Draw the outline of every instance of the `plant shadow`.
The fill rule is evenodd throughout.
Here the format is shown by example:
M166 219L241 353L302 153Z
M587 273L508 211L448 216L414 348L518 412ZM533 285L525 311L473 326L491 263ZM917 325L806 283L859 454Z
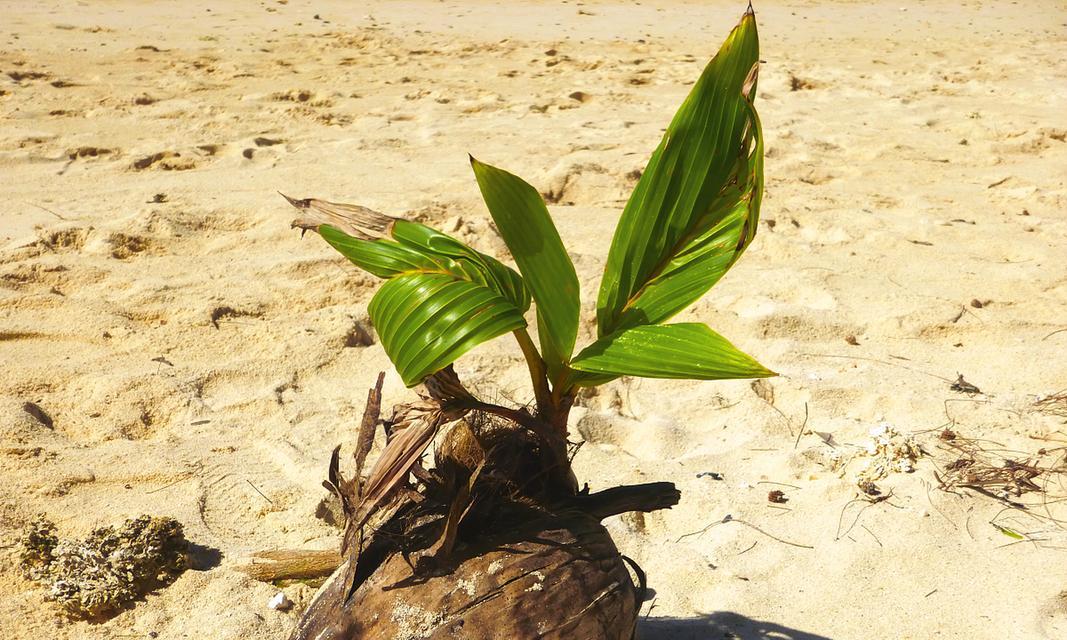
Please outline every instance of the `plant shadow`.
M828 637L787 627L770 622L752 619L733 612L716 612L711 614L689 618L642 618L638 623L636 638L641 640L832 640Z

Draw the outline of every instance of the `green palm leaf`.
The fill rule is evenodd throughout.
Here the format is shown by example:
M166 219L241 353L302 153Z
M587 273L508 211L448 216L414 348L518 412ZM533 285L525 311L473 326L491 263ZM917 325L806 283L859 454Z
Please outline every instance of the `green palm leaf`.
M423 225L387 216L362 207L311 199L289 200L305 214L293 225L317 231L327 242L355 264L386 281L376 293L369 306L370 316L385 349L406 384L412 386L451 363L478 344L503 334L527 326L523 314L530 307L531 297L520 275L493 258L476 251L458 240Z
M514 175L478 161L471 157L471 163L484 199L500 233L508 246L537 304L538 335L549 374L557 381L566 371L565 366L572 354L577 335L579 312L579 285L575 270L541 196L531 185Z
M386 351L407 386L413 386L453 362L476 345L506 333L526 326L522 311L488 287L447 274L429 273L410 273L390 279L376 293L369 306L369 313Z
M768 377L776 375L736 348L728 341L705 325L696 322L664 325L646 325L624 330L600 339L579 353L571 362L571 366L580 372L602 376L614 376L627 375L654 378L670 378L707 380ZM596 385L604 382L604 378L591 378ZM587 386L579 378L578 385Z
M703 295L734 263L751 241L756 229L763 184L763 148L759 121L752 104L758 66L758 39L754 15L748 11L701 76L675 116L626 205L611 246L598 301L598 329L601 336L645 324L662 323Z
M463 279L474 281L489 287L524 311L530 307L530 295L520 275L494 258L476 251L457 240L424 225L397 219L390 233L396 241L383 238L366 240L351 236L329 225L321 225L317 231L327 242L356 265L379 277L391 278L404 274L420 272L437 272L448 273Z

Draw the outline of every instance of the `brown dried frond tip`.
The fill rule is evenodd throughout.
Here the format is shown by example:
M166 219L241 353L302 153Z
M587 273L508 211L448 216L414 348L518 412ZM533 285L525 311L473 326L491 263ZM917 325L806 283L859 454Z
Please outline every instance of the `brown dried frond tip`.
M74 617L96 619L116 614L129 604L149 591L169 584L187 568L188 543L184 538L181 524L171 518L142 517L126 521L121 528L105 527L96 529L83 540L58 541L53 524L41 518L31 523L23 537L22 568L26 575L47 584L50 590L48 599L55 601Z
M331 202L313 198L297 199L281 194L292 205L300 211L300 217L293 220L291 226L303 230L318 230L321 225L330 225L350 236L364 240L373 240L389 236L396 218L389 216L359 205Z

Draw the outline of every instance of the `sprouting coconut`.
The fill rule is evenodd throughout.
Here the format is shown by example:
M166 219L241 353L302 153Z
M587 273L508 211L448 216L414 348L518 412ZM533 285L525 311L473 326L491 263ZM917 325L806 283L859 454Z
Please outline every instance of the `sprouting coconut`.
M763 142L754 102L759 46L751 7L704 71L668 127L624 209L611 246L597 304L598 339L574 355L579 319L579 286L575 270L538 191L518 177L470 158L482 195L519 271L434 229L357 206L307 199L288 199L301 212L293 226L314 231L356 265L385 280L369 305L369 315L387 353L407 386L422 385L419 402L399 406L384 420L379 416L382 376L370 393L355 452L355 473L346 480L335 449L326 486L336 493L346 518L340 565L317 594L291 637L295 640L556 638L625 640L632 638L644 589L644 573L620 554L600 520L613 514L669 508L680 496L670 482L619 488L591 494L580 489L571 467L567 436L568 413L579 390L626 376L712 380L775 375L702 323L666 323L710 289L745 251L756 233L763 183ZM507 333L514 335L529 367L535 400L531 408L503 406L478 399L463 386L451 364L474 346ZM366 477L362 470L378 423L384 424L388 444ZM527 314L535 303L540 349L527 332ZM431 468L422 466L423 453L438 440Z

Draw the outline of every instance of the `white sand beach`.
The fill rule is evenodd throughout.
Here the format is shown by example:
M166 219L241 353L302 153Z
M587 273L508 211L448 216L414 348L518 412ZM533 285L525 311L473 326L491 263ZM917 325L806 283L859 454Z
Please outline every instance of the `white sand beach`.
M672 0L492 3L475 0L265 0L257 2L0 2L0 459L0 629L14 639L285 638L314 590L303 585L284 588L297 607L287 613L266 607L278 589L234 570L241 558L264 548L334 548L339 531L316 515L331 449L352 444L368 387L386 370L385 406L412 399L374 336L366 310L377 283L317 238L288 228L294 212L278 194L352 202L429 224L508 261L470 170L467 153L518 174L541 190L579 273L584 316L579 345L593 339L596 293L613 229L635 179L690 85L744 10L744 2ZM1067 639L1067 501L1066 472L1024 497L1028 512L972 490L942 491L937 476L960 455L939 437L946 428L1014 460L1052 467L1065 464L1067 405L1041 401L1067 389L1067 11L1062 1L797 2L756 3L763 62L756 104L766 133L766 191L758 236L731 272L681 319L705 322L779 374L756 391L749 381L616 380L572 412L576 474L594 490L657 479L678 483L682 503L670 510L606 521L621 551L642 565L655 592L637 629L642 640L787 638L795 640ZM144 513L174 517L200 551L197 568L105 623L69 621L18 568L20 530L41 513L71 537ZM469 384L523 403L532 397L521 353L510 339L481 345L456 365ZM911 438L924 454L876 481L887 500L864 500L855 480L881 427ZM982 393L950 390L960 374ZM767 501L777 488L788 502Z

